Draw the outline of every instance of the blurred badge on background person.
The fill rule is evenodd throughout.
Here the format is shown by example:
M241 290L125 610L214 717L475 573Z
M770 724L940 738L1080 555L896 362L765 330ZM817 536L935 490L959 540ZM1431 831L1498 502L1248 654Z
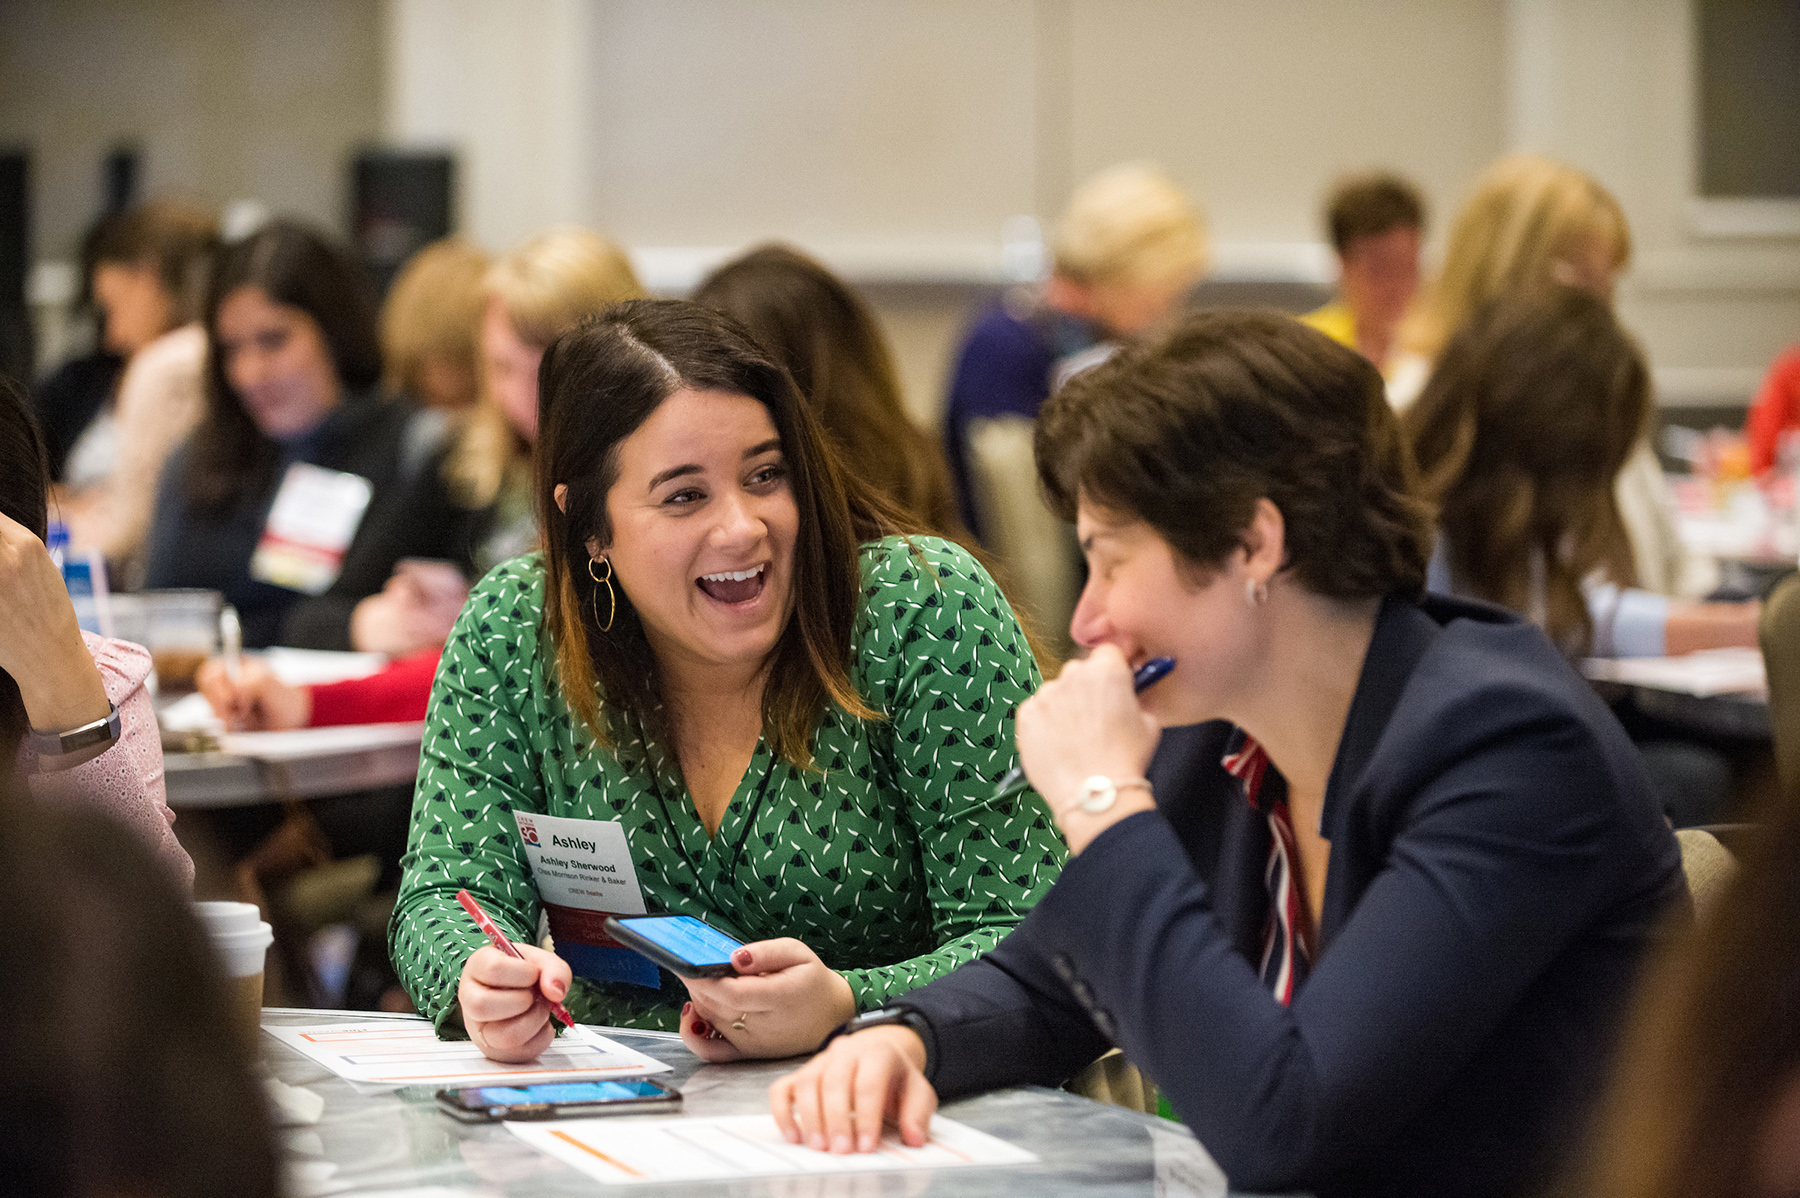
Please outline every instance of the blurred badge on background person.
M372 482L360 476L300 462L288 466L249 566L253 579L311 595L320 595L337 580L346 553L374 494Z
M648 915L631 856L627 835L621 822L549 816L526 812L513 812L556 953L567 961L577 976L599 981L627 982L652 988L661 986L657 966L615 939L604 925L608 916Z

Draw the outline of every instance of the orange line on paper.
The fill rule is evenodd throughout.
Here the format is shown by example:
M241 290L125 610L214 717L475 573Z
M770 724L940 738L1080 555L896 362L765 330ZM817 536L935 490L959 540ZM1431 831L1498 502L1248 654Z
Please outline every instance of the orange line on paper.
M582 1142L560 1130L552 1130L550 1134L620 1170L632 1176L642 1178L647 1175L602 1152L588 1144Z
M538 1076L560 1076L568 1074L594 1074L624 1071L642 1071L632 1066L597 1068L572 1065L558 1069L544 1068L495 1074L476 1069L469 1069L458 1072L417 1075L400 1075L384 1074L377 1078L363 1079L379 1084L440 1081L453 1082L460 1078L475 1077L501 1077L509 1081ZM484 1084L504 1084L491 1082Z

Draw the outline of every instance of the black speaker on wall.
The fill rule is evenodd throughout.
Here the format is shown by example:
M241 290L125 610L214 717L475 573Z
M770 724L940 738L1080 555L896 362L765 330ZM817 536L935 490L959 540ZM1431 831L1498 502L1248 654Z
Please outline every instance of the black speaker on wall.
M405 260L425 244L449 235L454 229L455 161L449 153L381 150L359 152L352 165L351 228L358 251L379 294L384 294Z
M122 212L133 207L137 202L141 175L142 153L140 147L131 143L123 143L110 150L103 163L103 187L104 211L108 213Z
M32 339L26 299L26 283L30 260L29 179L29 155L24 150L0 150L0 373L21 381L28 381L32 373Z

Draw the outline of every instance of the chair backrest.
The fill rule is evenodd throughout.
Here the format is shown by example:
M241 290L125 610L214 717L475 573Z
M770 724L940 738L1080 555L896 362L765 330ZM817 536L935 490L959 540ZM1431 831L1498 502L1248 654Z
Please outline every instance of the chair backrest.
M1778 774L1783 785L1791 792L1800 793L1800 575L1792 575L1777 585L1765 600L1759 627L1759 639L1766 667L1770 716Z
M1683 828L1675 833L1681 852L1683 870L1693 904L1696 918L1702 918L1721 895L1737 870L1737 863L1732 853L1709 831L1698 828Z
M1010 585L1008 594L1027 609L1038 630L1060 648L1064 646L1069 622L1079 595L1078 551L1070 528L1046 507L1040 491L1033 450L1034 422L1018 415L970 421L967 440L977 505L988 549L994 553Z

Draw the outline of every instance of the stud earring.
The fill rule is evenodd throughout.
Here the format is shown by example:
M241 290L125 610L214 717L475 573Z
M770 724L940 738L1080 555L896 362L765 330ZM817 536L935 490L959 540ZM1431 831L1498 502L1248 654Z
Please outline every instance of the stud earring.
M595 622L602 633L610 632L616 617L616 595L612 584L613 570L609 559L605 557L597 559L590 557L587 569L596 586L592 600ZM605 623L601 624L598 613L598 587L604 585L609 601L609 613ZM607 573L603 578L595 572L596 559L607 566Z
M1248 578L1246 582L1245 595L1247 604L1252 610L1261 606L1268 600L1268 587L1266 582Z

